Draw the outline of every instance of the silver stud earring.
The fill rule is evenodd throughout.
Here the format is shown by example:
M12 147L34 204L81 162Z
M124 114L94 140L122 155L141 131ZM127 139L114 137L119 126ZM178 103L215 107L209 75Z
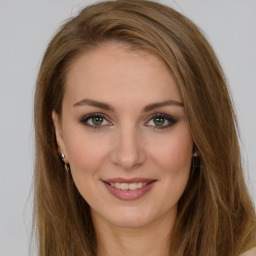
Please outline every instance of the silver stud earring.
M64 160L65 156L62 152L61 155L62 160Z

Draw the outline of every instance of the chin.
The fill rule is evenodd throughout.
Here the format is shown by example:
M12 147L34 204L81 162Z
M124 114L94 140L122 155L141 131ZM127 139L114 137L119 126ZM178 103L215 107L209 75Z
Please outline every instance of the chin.
M152 209L150 211L145 209L139 209L135 206L133 207L123 208L118 210L117 208L116 210L103 214L99 214L101 215L100 219L112 226L114 226L122 228L138 228L146 226L151 223L155 221L157 218L154 213ZM96 215L99 217L98 213Z
M147 219L140 217L142 216L122 216L122 218L121 219L119 215L119 218L113 219L111 222L113 223L111 224L121 228L140 228L146 226L152 221Z

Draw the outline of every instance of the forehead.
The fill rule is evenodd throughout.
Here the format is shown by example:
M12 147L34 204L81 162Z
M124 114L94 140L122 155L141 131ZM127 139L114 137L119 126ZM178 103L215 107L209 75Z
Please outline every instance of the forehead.
M66 90L65 94L74 101L77 101L83 97L92 98L108 102L113 101L121 103L143 102L165 100L174 99L172 100L182 101L176 82L173 76L165 63L158 57L146 51L140 50L132 50L129 46L122 43L112 42L95 48L89 51L84 53L75 59L70 66L66 75Z

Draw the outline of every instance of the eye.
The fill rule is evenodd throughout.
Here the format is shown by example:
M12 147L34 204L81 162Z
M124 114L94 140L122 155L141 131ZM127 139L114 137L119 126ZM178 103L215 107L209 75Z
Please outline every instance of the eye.
M101 128L103 127L101 126L108 126L112 124L106 119L105 115L104 115L100 113L92 113L82 118L80 122L85 125L91 128L96 128L94 129Z
M155 129L164 129L170 127L178 121L169 115L163 113L159 113L151 116L150 120L147 122L146 126L150 126ZM98 113L93 113L87 115L80 120L80 122L90 128L95 128L93 129L101 128L105 126L109 126L112 125L107 119L104 114Z
M164 129L170 127L178 121L169 115L163 113L159 113L151 116L151 119L147 122L147 126L151 126L155 129Z

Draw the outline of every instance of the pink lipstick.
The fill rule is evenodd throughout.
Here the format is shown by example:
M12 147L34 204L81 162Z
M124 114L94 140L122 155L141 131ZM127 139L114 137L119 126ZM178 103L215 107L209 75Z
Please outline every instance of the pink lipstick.
M111 194L120 199L125 200L133 200L138 199L144 195L151 190L156 181L156 180L151 179L137 178L128 179L120 178L113 178L115 179L110 179L102 180L103 183Z

